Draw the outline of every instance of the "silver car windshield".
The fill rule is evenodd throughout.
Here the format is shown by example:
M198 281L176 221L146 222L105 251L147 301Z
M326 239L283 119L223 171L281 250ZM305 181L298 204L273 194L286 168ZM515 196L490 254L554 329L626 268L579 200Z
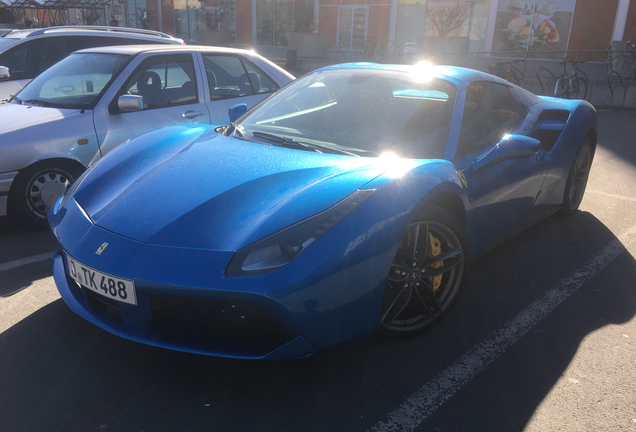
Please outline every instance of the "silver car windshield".
M237 128L246 138L275 145L303 147L314 150L318 145L321 152L348 152L362 156L392 152L407 158L442 158L447 140L456 96L456 87L446 80L435 78L420 79L408 73L360 69L318 72L300 79L265 101L236 124Z
M102 93L119 73L129 57L124 55L93 53L82 53L71 55L57 63L38 76L19 92L17 102L57 108L66 108L89 109L93 108Z

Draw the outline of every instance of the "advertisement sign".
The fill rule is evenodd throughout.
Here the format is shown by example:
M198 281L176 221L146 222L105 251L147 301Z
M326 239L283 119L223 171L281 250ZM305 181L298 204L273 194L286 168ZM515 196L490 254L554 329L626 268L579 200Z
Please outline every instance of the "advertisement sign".
M516 56L524 55L528 51L528 57L553 58L563 58L563 53L554 53L554 51L566 51L571 30L576 0L500 0L497 13L492 49L493 53L499 52L503 56Z

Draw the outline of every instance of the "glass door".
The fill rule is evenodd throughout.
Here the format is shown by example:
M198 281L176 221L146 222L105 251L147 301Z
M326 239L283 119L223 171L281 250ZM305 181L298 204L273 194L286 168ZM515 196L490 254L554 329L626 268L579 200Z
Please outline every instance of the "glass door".
M353 7L341 6L339 16L338 37L339 47L346 50L354 46L366 38L367 30L367 7Z

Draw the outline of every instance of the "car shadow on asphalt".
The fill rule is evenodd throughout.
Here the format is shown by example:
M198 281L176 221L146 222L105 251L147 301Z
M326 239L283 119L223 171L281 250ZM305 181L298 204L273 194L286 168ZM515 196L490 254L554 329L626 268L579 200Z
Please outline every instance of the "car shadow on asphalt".
M369 430L419 389L555 285L581 267L617 237L592 215L581 211L568 220L550 218L474 261L469 287L448 317L432 330L416 338L393 341L372 337L362 338L303 359L271 363L221 359L170 351L123 340L95 327L73 314L61 300L51 303L0 334L0 368L2 375L0 430L84 431L88 429L173 431L180 430L282 431ZM623 323L634 317L636 310L636 292L632 289L636 266L633 258L626 250L424 420L420 430L457 430L522 431L541 402L567 368L584 337L604 326Z
M30 230L19 227L9 221L7 217L0 217L0 265L34 257L53 252L59 246L50 229ZM31 286L33 282L52 276L52 261L51 258L30 263L25 266L20 266L0 272L0 298L7 298Z

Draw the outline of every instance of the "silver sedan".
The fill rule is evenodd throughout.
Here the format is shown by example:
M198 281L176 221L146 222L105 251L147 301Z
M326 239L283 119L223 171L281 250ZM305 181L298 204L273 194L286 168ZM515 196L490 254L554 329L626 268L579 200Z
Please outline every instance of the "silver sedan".
M33 80L8 103L0 106L0 216L7 214L14 221L34 227L46 225L46 213L68 186L93 162L117 146L140 134L169 125L190 123L220 125L228 125L228 108L244 102L248 109L294 79L292 75L252 51L224 48L166 45L144 45L98 48L79 51L62 60Z

